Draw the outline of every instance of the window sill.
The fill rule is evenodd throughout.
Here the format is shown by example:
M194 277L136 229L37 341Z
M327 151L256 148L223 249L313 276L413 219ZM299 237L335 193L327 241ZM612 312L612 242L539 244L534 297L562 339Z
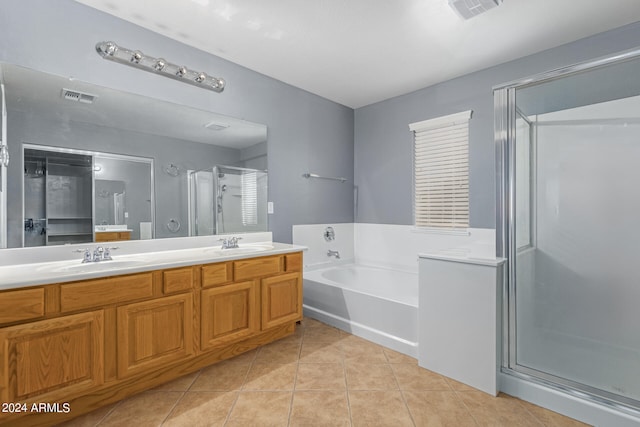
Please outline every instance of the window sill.
M462 229L445 229L425 227L414 227L410 231L415 233L434 234L450 235L461 236L468 236L471 234L468 228Z

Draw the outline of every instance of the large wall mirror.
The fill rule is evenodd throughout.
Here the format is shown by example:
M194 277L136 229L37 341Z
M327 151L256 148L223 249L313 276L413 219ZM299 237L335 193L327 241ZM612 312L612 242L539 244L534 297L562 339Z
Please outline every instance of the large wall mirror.
M7 248L118 240L181 237L229 232L267 231L266 207L267 129L265 125L111 89L10 64L0 64L0 79L4 86L7 117L7 143L11 160L7 169ZM213 178L210 188L196 186L195 177L208 174ZM227 168L225 173L217 172L220 168ZM204 221L212 225L203 228Z

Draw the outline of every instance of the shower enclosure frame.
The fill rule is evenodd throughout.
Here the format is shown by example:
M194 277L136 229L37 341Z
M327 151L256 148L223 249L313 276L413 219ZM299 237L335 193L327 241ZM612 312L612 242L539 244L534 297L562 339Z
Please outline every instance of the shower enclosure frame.
M516 90L528 87L620 63L640 59L640 49L634 49L538 74L525 78L494 86L494 131L496 155L496 255L506 259L501 296L502 311L500 332L502 336L502 359L499 364L502 373L535 384L541 385L555 391L640 418L637 401L602 390L517 364L516 355L516 311L515 296L517 291L515 277L515 265L517 246L515 239L516 213L515 193L516 185L516 172L514 167L516 160L515 140L517 111L516 104Z

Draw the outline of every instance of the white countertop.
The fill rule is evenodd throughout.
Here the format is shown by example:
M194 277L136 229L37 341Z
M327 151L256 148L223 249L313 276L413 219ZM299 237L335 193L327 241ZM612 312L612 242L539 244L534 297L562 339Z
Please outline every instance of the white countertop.
M221 262L232 260L265 256L301 251L307 249L302 246L272 242L253 242L255 243L240 244L238 249L231 249L221 250L219 245L215 246L182 249L119 255L112 252L113 260L81 264L81 253L77 259L48 262L31 262L19 264L0 266L0 290L12 289L46 284L66 282L134 273L193 265Z

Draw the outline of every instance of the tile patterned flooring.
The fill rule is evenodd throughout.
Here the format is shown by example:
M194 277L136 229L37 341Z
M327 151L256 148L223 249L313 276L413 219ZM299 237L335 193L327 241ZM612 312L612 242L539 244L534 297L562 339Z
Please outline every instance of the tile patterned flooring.
M65 427L90 426L187 426L191 427L202 426L407 426L531 426L564 427L585 425L569 418L503 394L495 398L460 383L419 367L414 359L311 319L304 319L294 335L113 404L65 423Z

